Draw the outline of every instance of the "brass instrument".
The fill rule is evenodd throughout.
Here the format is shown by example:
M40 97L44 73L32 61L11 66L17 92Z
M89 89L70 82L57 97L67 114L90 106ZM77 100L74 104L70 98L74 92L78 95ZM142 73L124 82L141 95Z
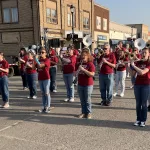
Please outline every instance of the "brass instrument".
M104 51L101 49L97 49L95 50L96 58L100 58L103 54L104 56Z

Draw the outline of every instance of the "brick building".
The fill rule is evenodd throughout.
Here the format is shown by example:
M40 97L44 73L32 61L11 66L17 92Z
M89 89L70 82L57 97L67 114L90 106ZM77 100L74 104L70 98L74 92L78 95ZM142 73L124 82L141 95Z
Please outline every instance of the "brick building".
M72 32L72 18L70 9L70 5L73 5L75 7L74 20L74 29L79 38L76 42L77 46L81 45L82 38L87 34L91 34L93 37L93 9L94 7L93 0L1 0L0 3L0 51L2 51L8 55L15 55L19 52L19 47L24 46L28 46L34 44L39 44L43 43L41 38L44 34L44 29L47 28L47 35L48 39L56 38L60 40L64 43L68 44L68 41L66 40L67 34Z
M94 44L94 48L95 48L99 45L104 45L104 43L109 43L109 9L104 7L97 4L94 4L94 42L95 40Z

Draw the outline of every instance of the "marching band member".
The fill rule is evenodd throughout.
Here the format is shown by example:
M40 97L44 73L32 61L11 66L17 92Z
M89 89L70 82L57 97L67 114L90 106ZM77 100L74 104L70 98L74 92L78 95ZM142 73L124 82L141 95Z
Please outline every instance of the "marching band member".
M129 44L126 44L125 52L128 53L132 53L132 49L131 49ZM130 65L129 62L127 66L126 64L126 77L129 78L130 77L129 66Z
M100 104L102 105L109 106L111 104L113 96L113 90L114 74L114 69L116 65L116 59L114 54L110 52L110 46L109 44L105 44L104 47L104 55L103 55L98 59L98 63L100 67L99 78L99 83L101 95L102 101Z
M118 95L119 85L120 83L121 87L121 91L120 96L123 97L124 97L125 87L126 72L126 68L128 65L127 63L125 66L124 62L127 61L128 61L128 59L125 55L124 51L120 50L119 49L118 54L116 60L117 58L117 62L118 64L116 66L116 75L115 79L116 83L116 93L115 91L114 96L117 96Z
M37 75L36 66L35 68L36 63L34 59L34 54L32 53L35 53L33 49L32 52L30 50L27 55L28 55L28 59L25 64L27 79L29 89L30 93L30 95L26 98L31 99L36 99L37 97L37 84L36 86Z
M134 86L134 85L136 78L137 75L136 72L131 72L131 82L132 84L130 88L133 88ZM135 47L133 50L133 54L135 55L136 59L137 60L141 59L141 56L138 51L138 48Z
M68 48L69 54L69 56L66 56L64 58L61 54L60 58L61 56L61 60L63 64L63 69L62 67L63 73L63 77L65 84L67 92L67 98L63 101L68 102L74 102L74 87L73 80L75 68L76 58L73 54L73 49Z
M58 59L56 55L56 52L52 49L50 49L49 54L49 58L51 63L50 67L51 65L49 72L50 70L50 80L51 78L50 87L50 91L56 93L57 91L56 79L57 71L57 67Z
M50 84L50 76L49 72L50 66L50 61L47 57L47 53L45 49L43 48L40 53L40 57L38 61L37 57L34 58L37 64L38 72L38 77L40 88L42 93L43 109L41 110L38 111L40 112L49 113L50 111L50 107L51 99L49 90Z
M139 126L144 127L147 119L147 102L149 98L150 92L150 67L149 50L148 48L144 48L142 51L142 60L137 62L135 65L133 59L131 62L131 67L133 68L133 72L137 72L137 75L134 87L134 91L136 102L136 109L137 119L135 123L134 122L134 126L136 126L141 125Z
M80 65L78 69L79 69L78 80L78 92L80 99L82 110L82 114L81 114L77 117L81 118L84 118L91 119L91 96L93 89L93 77L95 73L95 67L93 63L93 58L90 54L89 51L84 49L81 54L81 57L82 65Z
M4 53L0 52L0 92L2 96L3 103L2 108L8 108L9 106L9 96L8 81L8 77L7 77L9 70L9 66L8 62L4 59L3 54Z
M19 61L21 64L20 68L20 72L22 79L23 86L23 90L26 90L28 85L27 84L27 79L25 69L25 63L28 59L28 57L27 57L25 48L21 48L19 54L19 58L18 56Z

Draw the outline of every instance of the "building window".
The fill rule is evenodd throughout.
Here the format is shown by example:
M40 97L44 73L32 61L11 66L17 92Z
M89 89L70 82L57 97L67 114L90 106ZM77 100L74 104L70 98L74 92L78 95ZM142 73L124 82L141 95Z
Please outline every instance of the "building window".
M90 29L90 16L89 12L84 12L83 19L83 28L86 29Z
M68 6L67 9L67 15L68 25L69 27L72 26L72 16L70 8L70 6ZM76 8L73 14L73 20L74 28L76 25L76 12L75 14L76 10Z
M103 30L107 31L107 19L103 18Z
M57 3L52 1L48 1L47 4L47 6L50 6L46 8L46 19L47 23L50 23L57 24L57 8L56 10L57 6Z
M15 1L9 1L11 0L7 1L2 1L2 8L3 12L2 10L3 14L3 23L17 23L18 21L18 14L17 1L13 0Z
M101 30L101 17L98 17L97 15L96 20L96 28Z

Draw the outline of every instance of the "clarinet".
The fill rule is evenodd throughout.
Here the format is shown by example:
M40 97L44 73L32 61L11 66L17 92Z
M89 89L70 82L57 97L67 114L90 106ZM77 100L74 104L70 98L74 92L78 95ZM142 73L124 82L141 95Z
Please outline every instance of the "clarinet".
M78 79L78 74L79 76L80 69L78 69L74 80L73 83L74 84L76 84ZM81 66L83 63L83 61L81 61L80 64Z

